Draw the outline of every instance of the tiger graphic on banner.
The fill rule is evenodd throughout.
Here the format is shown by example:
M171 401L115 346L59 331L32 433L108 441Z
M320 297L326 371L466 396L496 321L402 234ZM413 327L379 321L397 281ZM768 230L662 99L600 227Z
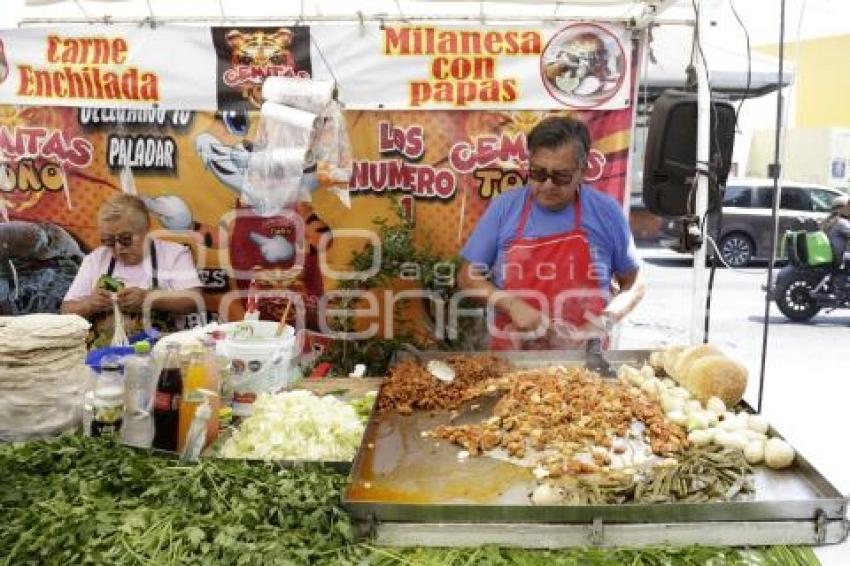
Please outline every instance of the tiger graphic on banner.
M258 109L262 104L262 82L269 76L310 77L309 48L309 29L304 27L274 28L213 28L212 33L219 61L220 89L219 96L220 108Z

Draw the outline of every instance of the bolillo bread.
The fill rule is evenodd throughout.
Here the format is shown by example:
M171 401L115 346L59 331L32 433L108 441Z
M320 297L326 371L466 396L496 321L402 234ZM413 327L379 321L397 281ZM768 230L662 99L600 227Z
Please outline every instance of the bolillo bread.
M713 396L720 398L729 407L735 406L743 397L746 388L748 377L747 369L742 365L722 355L708 355L696 359L679 382L704 404Z
M677 356L673 366L672 378L681 383L683 382L693 364L702 357L714 355L722 355L722 352L714 346L709 344L700 344L695 346L687 347Z

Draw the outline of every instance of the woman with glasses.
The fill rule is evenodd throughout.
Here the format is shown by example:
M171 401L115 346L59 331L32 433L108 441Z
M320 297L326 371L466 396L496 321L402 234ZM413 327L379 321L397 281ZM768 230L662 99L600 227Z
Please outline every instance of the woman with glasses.
M103 204L98 212L98 227L102 244L86 256L62 304L62 313L81 315L93 322L93 332L90 342L94 347L109 344L113 333L113 295L125 321L126 333L130 335L142 329L144 308L150 308L153 323L165 332L180 326L179 315L197 311L198 305L203 304L199 293L201 286L190 250L183 245L155 239L149 236L150 220L145 204L138 197L122 194ZM153 290L160 291L147 302L148 296Z
M491 348L496 349L567 349L584 347L590 338L605 339L613 326L634 309L644 294L633 238L621 206L615 199L583 183L583 175L590 149L590 135L584 122L563 116L551 116L538 123L528 135L529 167L527 186L503 193L490 204L461 252L464 261L459 278L461 288L487 300Z

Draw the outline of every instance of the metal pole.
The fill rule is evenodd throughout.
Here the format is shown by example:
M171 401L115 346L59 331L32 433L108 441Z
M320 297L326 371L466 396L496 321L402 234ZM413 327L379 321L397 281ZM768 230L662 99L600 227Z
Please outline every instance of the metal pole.
M697 91L697 133L695 214L700 220L700 226L704 242L705 238L706 223L702 221L708 211L708 195L709 189L708 166L710 159L710 139L711 97L708 70L701 48L696 49L698 86ZM702 245L693 253L691 322L690 329L690 344L701 344L704 331L706 300L706 246ZM705 34L709 26L709 19L703 2L699 2L696 31L699 46L704 43Z
M780 165L780 146L783 108L782 83L784 62L785 0L781 0L778 73L777 84L781 86L777 89L777 98L775 128L773 179L773 199L771 240L770 244L771 254L768 265L763 322L763 334L757 405L757 412L761 414L762 408L770 319L770 312L772 293L773 272L775 267L776 247L778 228L778 211L780 204L779 178L781 174Z
M305 25L311 23L346 23L355 22L400 23L413 24L422 22L439 23L480 22L480 16L446 15L412 15L402 18L396 15L382 14L361 15L353 14L325 15L312 15L301 17L296 14L285 16L241 17L228 15L224 20L219 16L157 16L155 20L157 24L231 25L292 25L300 22ZM600 18L576 16L538 16L515 15L511 16L487 16L487 22L505 24L515 23L534 24L597 21L622 24L639 28L652 22L641 23L630 17L610 17ZM100 24L135 25L151 23L150 17L98 17L41 18L25 18L19 23L20 27L77 24ZM671 19L656 23L659 25L692 25L692 19Z

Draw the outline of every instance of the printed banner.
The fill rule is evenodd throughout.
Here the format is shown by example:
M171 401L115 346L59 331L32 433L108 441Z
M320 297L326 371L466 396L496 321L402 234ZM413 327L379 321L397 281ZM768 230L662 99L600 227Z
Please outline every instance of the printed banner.
M567 24L534 26L451 25L447 26L354 24L275 27L192 27L160 26L154 29L122 26L71 27L63 30L38 28L0 31L0 104L176 109L201 111L255 109L260 107L262 81L269 76L309 77L335 80L341 101L350 109L379 110L530 110L609 110L629 107L632 88L632 42L623 26L576 22Z
M261 94L263 81L270 76L311 78L312 72L310 54L310 28L305 26L271 28L267 27L212 27L212 38L217 58L216 84L218 108L225 110L241 110L258 109L262 104Z
M101 204L121 191L120 172L129 166L137 189L153 216L155 235L191 245L210 313L241 318L242 294L253 280L259 291L278 295L262 301L262 317L277 320L285 307L280 292L299 295L309 327L317 327L317 304L351 267L352 256L365 248L363 232L376 233L378 218L392 219L397 201L414 223L416 244L450 261L455 257L493 197L526 184L526 134L549 112L575 115L588 123L593 139L587 181L623 202L632 125L632 48L621 28L590 23L537 28L374 26L248 27L131 29L93 26L70 31L16 30L0 32L0 119L0 213L11 220L0 224L0 314L56 311L85 254L100 244L95 217ZM260 133L261 82L269 75L336 79L352 145L353 171L349 185L350 209L327 187L314 189L308 199L269 219L255 213L242 197L251 152L265 143Z
M209 29L190 27L165 27L88 26L63 29L37 28L14 30L0 30L0 101L7 104L138 108L197 109L214 109L216 104L215 91L212 81L216 70Z
M418 236L438 254L451 258L457 254L491 200L501 193L525 185L527 178L526 134L547 113L526 111L514 112L488 112L478 111L456 112L427 111L415 112L361 112L348 112L349 129L354 147L355 163L350 188L355 204L354 210L368 210L389 197L399 197L407 210L412 210ZM629 145L631 140L631 109L617 111L572 113L588 123L593 141L586 180L591 184L622 202L624 198Z
M95 217L102 202L121 192L119 177L125 163L133 170L135 184L151 212L160 235L191 244L206 292L208 308L216 312L225 293L245 288L253 277L266 289L288 289L304 295L307 307L337 282L328 272L348 270L352 254L363 249L363 238L337 237L336 232L356 229L375 230L375 219L393 217L392 198L397 198L414 221L417 243L448 259L455 257L491 199L526 182L526 135L546 112L509 112L455 111L384 112L348 111L346 117L354 154L354 171L350 182L351 210L327 189L312 194L312 201L274 218L260 218L239 202L250 151L258 133L259 112L242 113L238 121L229 113L0 106L0 154L4 162L0 179L0 202L13 222L0 224L3 242L11 242L1 253L16 267L18 290L9 263L0 260L0 303L13 301L13 312L56 310L82 256L100 244ZM576 114L588 122L593 138L588 181L623 202L631 126L631 109L612 111L584 111ZM295 259L286 250L301 251L304 271L295 279L285 273ZM332 236L323 247L320 242L329 231Z
M629 106L631 95L631 63L632 45L623 27L593 23L571 23L558 25L497 27L488 25L444 26L392 25L315 26L310 29L315 41L313 59L316 75L332 74L339 84L341 98L350 109L489 109L619 109Z

